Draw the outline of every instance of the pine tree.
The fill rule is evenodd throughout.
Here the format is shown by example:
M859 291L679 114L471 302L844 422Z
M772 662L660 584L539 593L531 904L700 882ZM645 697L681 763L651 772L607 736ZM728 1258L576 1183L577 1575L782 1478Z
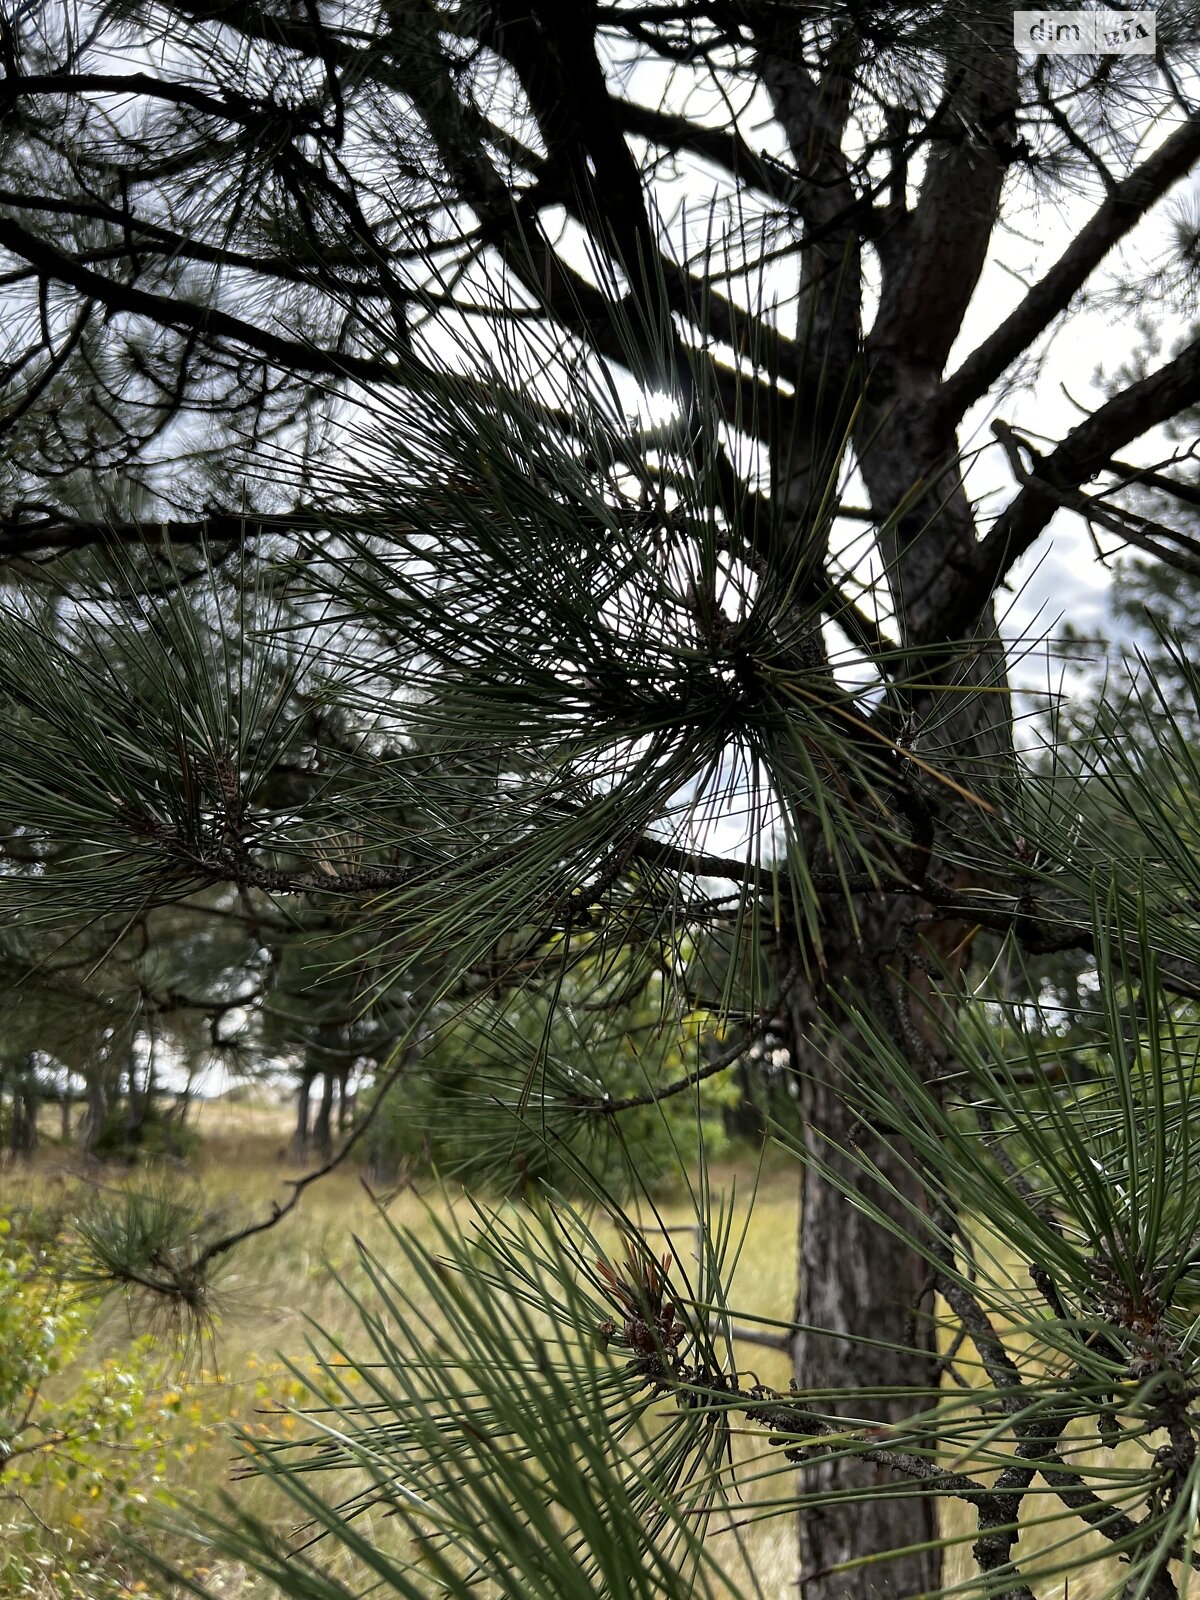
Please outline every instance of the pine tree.
M329 982L349 939L364 965L354 1005L410 1012L409 1032L609 963L676 1018L700 1005L722 1017L733 1059L772 1039L799 1085L803 1195L792 1395L758 1393L725 1336L721 1207L700 1181L698 1281L628 1227L623 1265L562 1207L545 1244L491 1223L479 1250L446 1240L462 1274L438 1291L464 1331L463 1382L388 1345L389 1451L348 1394L344 1449L402 1514L459 1542L463 1569L422 1545L452 1593L486 1574L504 1591L677 1592L718 1577L692 1529L713 1501L734 1415L762 1427L778 1471L794 1471L806 1596L928 1592L940 1583L939 1501L957 1494L973 1512L984 1586L1023 1594L1011 1527L1025 1494L1050 1494L1132 1559L1131 1593L1166 1593L1189 1536L1187 1076L1181 1067L1194 928L1187 853L1167 851L1153 770L1108 735L1091 758L1163 846L1150 882L1129 883L1079 830L1072 784L1043 782L1016 750L994 595L1059 510L1085 515L1137 543L1147 518L1111 509L1122 453L1200 398L1200 344L1130 377L1060 440L997 423L1013 489L987 524L961 458L971 409L986 398L1017 417L1019 368L1200 155L1200 122L1180 86L1190 17L1163 7L1158 58L1019 58L1007 8L786 5L401 4L357 13L173 2L152 13L170 45L159 62L139 6L68 15L24 7L2 34L11 176L0 221L12 305L9 423L28 444L4 528L5 553L23 567L81 549L48 614L17 586L0 628L8 904L24 926L127 928L159 907L239 909L245 931L293 913L326 934ZM1091 1093L1063 1100L1018 1026L992 1035L963 978L980 928L1031 958L1069 947L1096 961L1102 993ZM1096 208L994 329L963 357L957 349L988 253L1020 202L1089 185ZM1122 1481L1140 1512L1112 1512L1064 1452L1068 1424L1167 1437L1170 1453ZM542 1047L495 1087L512 1114L620 1129L611 1095L572 1086ZM934 1293L980 1362L968 1400L946 1402ZM968 1257L973 1227L1001 1229L1034 1276L1038 1299ZM630 1415L673 1395L681 1418L668 1444L622 1445ZM282 1484L343 1541L354 1529L280 1453ZM938 1450L972 1446L1002 1471L997 1485L946 1469ZM544 1371L532 1305L562 1334ZM290 1560L276 1574L286 1593L317 1593ZM311 1050L331 1049L314 984ZM54 487L83 474L92 512ZM541 1515L548 1480L571 1534ZM1187 294L1187 260L1154 287ZM482 1447L478 1416L512 1447Z

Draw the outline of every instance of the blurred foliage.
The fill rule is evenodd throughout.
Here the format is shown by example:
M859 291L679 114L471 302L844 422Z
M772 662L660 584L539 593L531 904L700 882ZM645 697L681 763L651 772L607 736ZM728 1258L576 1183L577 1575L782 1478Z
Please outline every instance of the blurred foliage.
M723 1115L741 1102L742 1089L731 1066L684 1093L615 1113L605 1108L614 1101L651 1096L715 1057L729 1033L714 1014L690 1008L681 995L671 996L669 975L639 973L631 961L587 954L552 986L524 987L508 997L482 998L431 1034L386 1089L369 1137L372 1167L381 1176L435 1171L448 1178L501 1190L535 1185L557 1190L578 1190L581 1171L604 1188L626 1194L632 1185L653 1187L703 1145L712 1160L731 1149Z

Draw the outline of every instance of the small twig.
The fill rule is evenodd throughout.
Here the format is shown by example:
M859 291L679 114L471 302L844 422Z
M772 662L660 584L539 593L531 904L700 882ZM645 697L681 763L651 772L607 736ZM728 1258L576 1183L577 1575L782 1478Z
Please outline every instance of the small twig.
M741 1325L730 1325L727 1330L721 1320L713 1318L710 1323L710 1330L717 1332L727 1331L730 1337L735 1341L787 1353L791 1348L791 1341L787 1335Z
M776 1000L748 1026L738 1040L704 1065L659 1088L615 1099L608 1096L571 1098L567 1103L583 1113L609 1116L635 1108L653 1105L694 1087L731 1066L769 1031L796 980L798 969L794 966L789 969Z
M1161 560L1167 565L1195 577L1200 577L1200 542L1155 520L1115 507L1105 506L1081 489L1060 485L1042 470L1046 459L1001 420L992 423L992 431L1003 447L1015 477L1029 491L1046 497L1056 504L1098 524L1127 543ZM1024 465L1020 452L1021 445L1029 452L1034 464L1032 470Z

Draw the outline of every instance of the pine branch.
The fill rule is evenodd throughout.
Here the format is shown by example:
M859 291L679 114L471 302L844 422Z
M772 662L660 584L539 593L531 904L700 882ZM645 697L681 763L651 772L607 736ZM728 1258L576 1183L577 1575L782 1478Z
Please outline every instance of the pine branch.
M996 331L983 342L941 386L931 405L935 428L951 427L1004 373L1067 306L1105 256L1123 240L1151 208L1200 159L1200 111L1189 116L1165 142L1108 194L1094 215L1074 237L1064 252Z
M673 1393L685 1404L705 1403L723 1411L737 1411L752 1424L769 1432L771 1445L782 1447L787 1458L802 1466L851 1455L869 1460L930 1495L960 1499L976 1509L980 1535L972 1550L983 1572L1003 1580L988 1592L1012 1600L1035 1600L1011 1557L1018 1534L1021 1498L1033 1476L1033 1469L1022 1467L1005 1469L990 1488L966 1473L953 1471L887 1442L892 1436L903 1436L903 1427L859 1426L811 1409L796 1399L760 1383L744 1391L736 1376L711 1375L702 1368L676 1368L658 1355L640 1360L635 1366L658 1391Z
M885 234L879 242L884 269L879 308L867 344L875 359L922 373L942 371L978 283L993 234L1000 195L1009 164L1007 135L1012 131L1018 104L1017 65L1007 21L978 19L979 49L968 65L959 64L948 72L948 86L934 118L939 122L958 122L968 132L961 142L939 142L931 148L915 207L897 224L894 244ZM953 419L940 414L935 428L943 434L951 432Z
M1142 467L1115 458L1105 463L1105 470L1121 478L1129 485L1140 485L1160 492L1191 508L1200 508L1200 485L1173 478L1154 468ZM1174 465L1181 457L1177 456L1160 465ZM1194 452L1194 446L1186 454L1189 458Z
M1059 1445L1067 1426L1078 1414L1078 1382L1088 1374L1076 1371L1050 1397L1039 1395L1032 1405L1015 1362L986 1311L955 1269L947 1237L948 1221L944 1212L932 1218L933 1254L943 1265L935 1274L936 1287L971 1338L1003 1409L1011 1416L1019 1466L1013 1465L1003 1498L1008 1504L1023 1491L1024 1463L1041 1475L1050 1489L1093 1530L1131 1554L1143 1544L1150 1516L1141 1524L1088 1488L1081 1474L1065 1465ZM1011 1541L1001 1530L1007 1523L989 1528L985 1542L989 1550L1001 1553L1015 1540L1017 1530L1014 1523ZM1182 1539L1172 1547L1171 1557L1189 1559L1194 1570L1200 1571L1200 1552L1185 1552ZM1176 1593L1172 1583L1168 1595Z
M35 557L112 544L160 546L240 544L276 533L293 533L311 524L304 511L271 515L228 512L214 509L197 518L164 520L94 521L71 516L54 507L25 506L0 516L0 560Z
M798 976L798 969L794 968L789 971L773 1004L761 1012L758 1018L743 1031L739 1039L701 1066L666 1085L623 1097L571 1097L565 1103L582 1112L605 1116L613 1116L628 1110L657 1104L691 1089L735 1064L769 1031L773 1020L777 1019Z
M991 430L1001 442L1015 478L1033 494L1045 496L1058 506L1074 511L1087 522L1096 524L1117 535L1123 542L1151 555L1178 571L1200 578L1200 541L1154 520L1122 508L1105 505L1080 490L1059 487L1045 473L1045 458L1002 421L994 421ZM1026 468L1020 454L1021 447L1026 449L1034 462L1032 468Z
M112 312L144 316L163 327L196 334L209 341L229 343L288 372L337 385L349 379L366 386L387 389L410 387L422 376L420 367L411 357L402 363L357 355L347 350L327 351L315 344L287 337L215 307L151 291L104 276L11 219L0 216L0 246L27 261L43 275L63 283Z
M1043 458L1037 484L1023 487L977 548L973 571L959 590L958 605L964 612L973 612L1040 536L1059 503L1043 490L1042 478L1056 491L1075 490L1101 472L1117 450L1200 400L1200 343L1197 339L1159 370L1127 386L1071 431L1057 448Z
M796 199L797 180L794 172L765 152L755 153L735 129L699 124L686 116L626 100L615 102L614 114L624 133L644 138L673 154L685 150L719 167L732 177L743 180L781 205L790 207Z

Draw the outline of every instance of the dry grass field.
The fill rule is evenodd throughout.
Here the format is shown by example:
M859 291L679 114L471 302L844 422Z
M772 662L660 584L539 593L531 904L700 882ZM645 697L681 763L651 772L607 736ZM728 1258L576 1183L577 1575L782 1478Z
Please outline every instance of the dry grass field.
M310 1371L315 1365L309 1345L323 1330L352 1347L362 1342L355 1311L338 1279L356 1280L357 1241L386 1261L396 1255L388 1224L428 1239L436 1232L431 1213L448 1204L442 1192L427 1184L392 1195L386 1201L386 1220L355 1169L338 1170L307 1190L298 1209L278 1226L238 1248L220 1280L220 1309L212 1336L189 1354L183 1369L160 1351L151 1381L170 1400L184 1396L179 1418L189 1437L170 1469L170 1490L181 1502L213 1507L224 1494L235 1493L240 1504L286 1527L287 1513L264 1484L237 1482L229 1427L286 1436L301 1426L293 1416L277 1414L277 1406L303 1403L304 1391L289 1367ZM230 1220L269 1215L272 1203L288 1196L287 1180L299 1172L286 1158L291 1114L280 1108L215 1101L199 1107L200 1147L177 1177L180 1185L198 1186L209 1204L224 1209ZM795 1185L788 1173L762 1178L735 1274L737 1302L781 1318L788 1316L793 1296L792 1260L796 1223ZM47 1146L30 1169L10 1168L3 1175L3 1205L49 1204L78 1190L80 1177L61 1152ZM759 1581L769 1596L789 1594L794 1572L794 1540L784 1518L752 1536ZM130 1344L131 1326L123 1310L114 1304L102 1317L88 1358L117 1355ZM771 1350L755 1350L751 1364L763 1381L787 1384L787 1358ZM255 1591L242 1572L228 1569L210 1573L207 1580L219 1593L245 1600ZM730 1169L714 1173L715 1183L748 1198L756 1173ZM689 1217L687 1204L665 1199L660 1208L668 1227ZM68 1510L61 1496L41 1505L48 1521L61 1521ZM687 1248L691 1237L683 1231L673 1247ZM118 1174L105 1173L101 1182L122 1181Z
M270 1410L303 1401L304 1390L288 1367L313 1370L310 1342L322 1328L354 1349L358 1319L337 1275L356 1276L356 1238L386 1261L397 1253L387 1223L429 1239L435 1230L430 1208L457 1204L433 1190L427 1198L407 1189L387 1199L387 1222L354 1170L337 1171L307 1191L296 1214L238 1249L222 1281L222 1307L213 1335L182 1369L160 1354L151 1380L169 1403L179 1432L169 1472L171 1496L182 1502L213 1508L230 1491L248 1508L287 1527L287 1515L262 1483L235 1483L229 1426L286 1436L301 1426L294 1417ZM202 1144L178 1182L200 1185L210 1204L225 1208L232 1219L267 1214L296 1171L285 1160L290 1118L284 1109L223 1102L204 1104L199 1115ZM795 1171L784 1164L768 1165L758 1185L734 1279L733 1304L784 1319L792 1303L797 1212ZM750 1523L745 1537L759 1591L768 1600L783 1600L795 1593L795 1536L788 1516ZM3 1176L3 1204L50 1200L77 1187L78 1178L50 1148L29 1171L8 1169ZM1037 1585L1037 1600L1090 1600L1118 1578L1115 1567L1104 1563L1069 1581ZM128 1347L132 1329L119 1307L104 1314L93 1340L98 1357ZM764 1383L787 1387L788 1359L779 1352L746 1346L744 1363ZM229 1566L205 1574L212 1589L224 1596L255 1600L260 1592L241 1569ZM736 1190L743 1217L756 1173L730 1168L713 1173L716 1186ZM668 1227L688 1221L688 1204L667 1199L661 1208ZM1023 1548L1049 1543L1063 1532L1053 1527L1024 1535ZM946 1531L970 1532L966 1508L950 1508ZM727 1533L712 1533L728 1550L730 1573L740 1566L735 1540ZM67 1502L50 1499L40 1507L49 1522L67 1515ZM951 1555L951 1572L965 1571L965 1552ZM782 1480L774 1479L763 1492L778 1495ZM130 1585L131 1592L145 1593L142 1581ZM761 1437L745 1449L764 1450ZM394 1522L379 1535L391 1537Z

